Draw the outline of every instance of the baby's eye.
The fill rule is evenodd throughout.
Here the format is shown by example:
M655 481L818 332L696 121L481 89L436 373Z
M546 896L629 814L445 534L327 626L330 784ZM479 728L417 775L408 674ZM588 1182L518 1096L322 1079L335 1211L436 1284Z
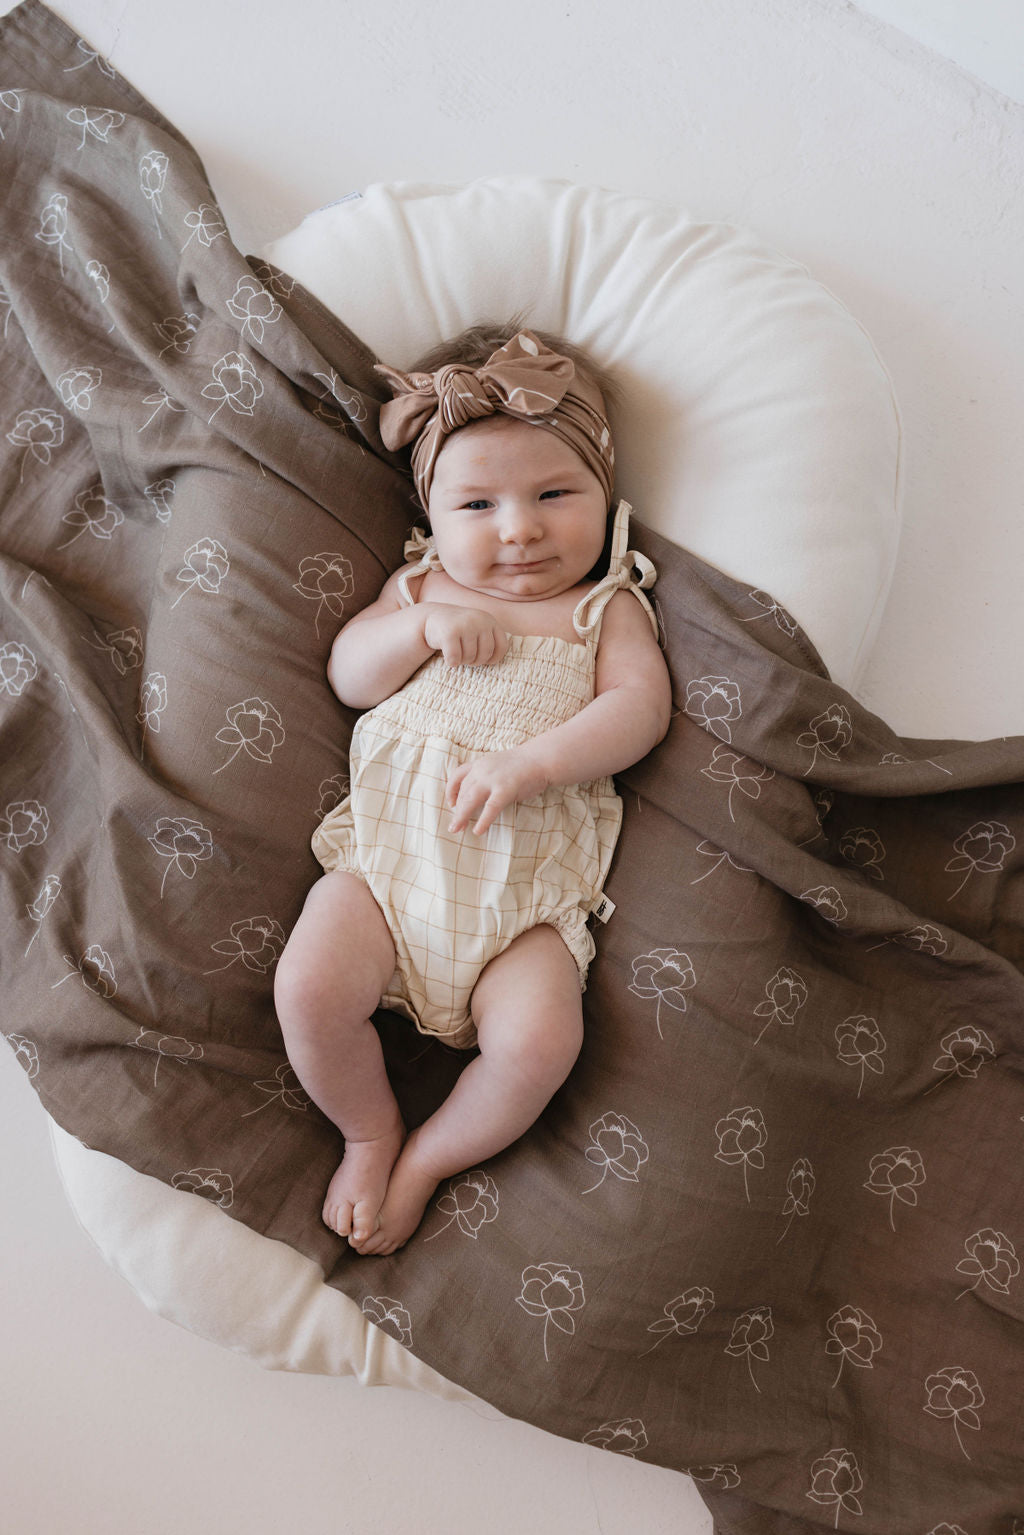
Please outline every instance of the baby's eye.
M541 500L562 497L570 493L563 489L555 489L543 492L540 498Z
M465 503L465 509L476 511L487 509L491 503L484 499L479 499Z

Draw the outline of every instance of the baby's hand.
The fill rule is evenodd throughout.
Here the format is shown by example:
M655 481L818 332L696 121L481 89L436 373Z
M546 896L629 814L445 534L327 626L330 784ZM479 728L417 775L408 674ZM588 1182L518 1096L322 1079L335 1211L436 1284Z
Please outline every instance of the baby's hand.
M487 611L446 604L430 604L426 612L423 629L424 642L433 650L439 651L448 665L453 667L461 665L482 666L495 664L501 661L507 651L509 634Z
M461 832L477 816L472 829L475 836L484 833L507 805L538 796L547 786L546 774L519 751L512 749L488 754L456 768L449 776L446 793L446 803L454 813L448 829L453 833Z

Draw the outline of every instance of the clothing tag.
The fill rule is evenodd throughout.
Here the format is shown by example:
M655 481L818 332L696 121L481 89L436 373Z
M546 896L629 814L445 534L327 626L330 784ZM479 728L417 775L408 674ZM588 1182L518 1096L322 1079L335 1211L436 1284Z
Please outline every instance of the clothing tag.
M602 923L606 923L613 914L616 908L614 903L602 892L597 898L591 909L593 913Z

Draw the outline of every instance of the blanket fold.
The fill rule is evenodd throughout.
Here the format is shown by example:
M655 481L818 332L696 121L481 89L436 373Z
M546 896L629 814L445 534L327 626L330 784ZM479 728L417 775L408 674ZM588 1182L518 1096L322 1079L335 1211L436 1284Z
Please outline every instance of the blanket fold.
M566 1436L691 1473L725 1532L778 1535L843 1527L869 1535L1011 1535L1024 1521L1021 1396L1024 1090L1024 739L971 743L902 740L830 680L801 628L775 602L639 528L636 544L660 569L656 595L677 709L665 743L620 779L626 814L586 999L586 1043L576 1070L532 1131L502 1155L440 1188L415 1239L389 1259L359 1259L319 1221L320 1202L341 1145L289 1070L272 1004L273 968L317 869L307 846L314 826L344 793L352 715L331 698L324 671L332 636L397 567L413 512L409 479L378 437L381 386L363 343L282 272L236 251L198 158L182 136L37 0L0 22L0 932L7 1036L50 1114L73 1134L309 1255L376 1322L441 1371L508 1412ZM414 1124L447 1093L464 1060L383 1013L377 1021L404 1114Z

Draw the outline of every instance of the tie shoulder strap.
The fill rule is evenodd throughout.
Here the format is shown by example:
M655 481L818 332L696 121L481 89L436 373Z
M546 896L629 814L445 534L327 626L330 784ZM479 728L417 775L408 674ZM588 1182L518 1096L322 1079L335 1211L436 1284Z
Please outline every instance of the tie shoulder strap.
M441 569L440 563L432 536L425 534L419 527L413 527L403 549L407 564L398 577L399 592L406 606L414 606L417 598L410 592L409 579L425 575L428 571Z
M616 509L613 527L612 546L608 572L586 595L576 607L573 617L575 631L591 645L597 645L604 611L612 597L620 590L629 590L642 605L648 616L655 638L659 638L658 619L644 592L655 585L657 573L652 562L637 551L628 549L628 528L631 505L621 500Z

